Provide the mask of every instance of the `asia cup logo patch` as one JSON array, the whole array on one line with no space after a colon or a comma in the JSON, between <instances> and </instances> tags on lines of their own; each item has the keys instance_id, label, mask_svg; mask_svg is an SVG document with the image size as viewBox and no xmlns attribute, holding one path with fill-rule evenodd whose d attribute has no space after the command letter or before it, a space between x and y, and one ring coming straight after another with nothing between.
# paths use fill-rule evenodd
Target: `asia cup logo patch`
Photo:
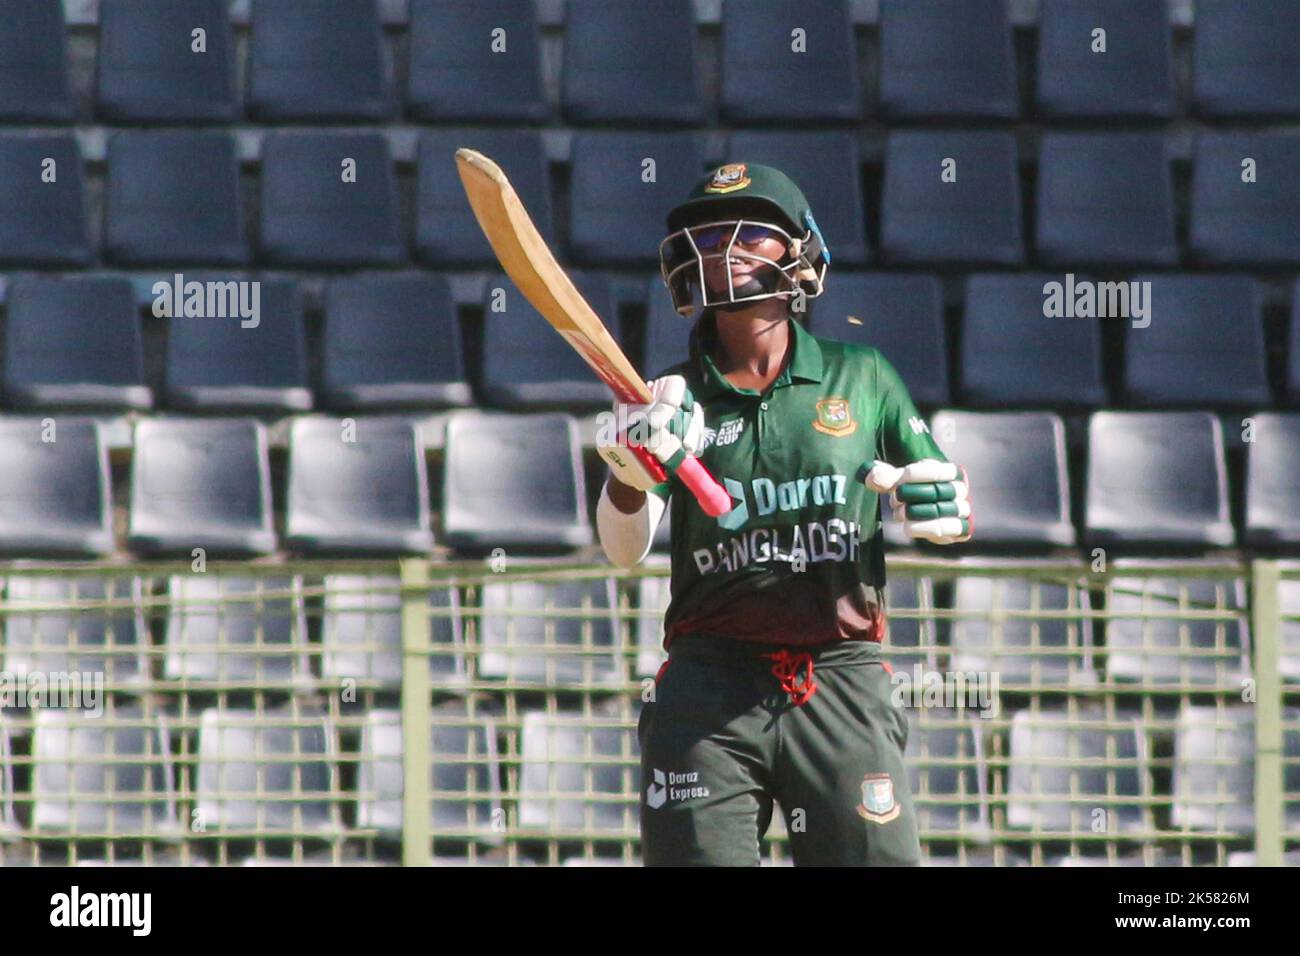
<instances>
[{"instance_id":1,"label":"asia cup logo patch","mask_svg":"<svg viewBox=\"0 0 1300 956\"><path fill-rule=\"evenodd\" d=\"M819 431L837 437L847 436L855 432L858 422L853 419L848 400L837 396L820 400L816 404L817 417L812 424Z\"/></svg>"},{"instance_id":2,"label":"asia cup logo patch","mask_svg":"<svg viewBox=\"0 0 1300 956\"><path fill-rule=\"evenodd\" d=\"M862 800L856 809L861 817L873 823L884 824L897 818L901 812L901 807L896 801L892 779L889 773L865 774L861 787Z\"/></svg>"},{"instance_id":3,"label":"asia cup logo patch","mask_svg":"<svg viewBox=\"0 0 1300 956\"><path fill-rule=\"evenodd\" d=\"M739 163L721 165L714 173L712 180L703 190L707 193L726 193L742 189L750 185L751 181L748 175L746 164Z\"/></svg>"}]
</instances>

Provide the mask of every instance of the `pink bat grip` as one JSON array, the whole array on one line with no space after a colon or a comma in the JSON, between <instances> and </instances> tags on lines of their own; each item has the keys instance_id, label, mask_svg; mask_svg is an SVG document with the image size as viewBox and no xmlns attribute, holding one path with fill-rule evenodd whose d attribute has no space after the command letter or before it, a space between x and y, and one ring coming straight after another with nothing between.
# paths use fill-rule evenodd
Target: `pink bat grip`
<instances>
[{"instance_id":1,"label":"pink bat grip","mask_svg":"<svg viewBox=\"0 0 1300 956\"><path fill-rule=\"evenodd\" d=\"M687 456L682 461L675 473L694 496L704 512L712 517L719 517L732 509L732 500L730 494L709 473L697 457Z\"/></svg>"}]
</instances>

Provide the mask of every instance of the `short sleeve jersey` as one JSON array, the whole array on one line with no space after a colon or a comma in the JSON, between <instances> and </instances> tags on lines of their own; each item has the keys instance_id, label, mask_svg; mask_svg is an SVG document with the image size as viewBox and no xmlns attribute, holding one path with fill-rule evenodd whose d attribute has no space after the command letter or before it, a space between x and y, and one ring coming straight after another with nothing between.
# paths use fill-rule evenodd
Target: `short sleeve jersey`
<instances>
[{"instance_id":1,"label":"short sleeve jersey","mask_svg":"<svg viewBox=\"0 0 1300 956\"><path fill-rule=\"evenodd\" d=\"M707 516L684 489L670 495L674 479L653 487L652 492L670 501L672 571L670 604L665 617L665 647L682 634L701 633L766 644L807 645L837 640L883 641L884 548L879 497L862 483L867 469L876 457L898 466L924 458L945 460L896 371L875 348L813 336L792 318L793 350L777 379L763 392L735 387L719 372L709 353L716 336L713 311L705 311L690 334L690 358L659 374L683 374L693 395L704 406L706 431L700 460L733 497L733 510L717 519Z\"/></svg>"}]
</instances>

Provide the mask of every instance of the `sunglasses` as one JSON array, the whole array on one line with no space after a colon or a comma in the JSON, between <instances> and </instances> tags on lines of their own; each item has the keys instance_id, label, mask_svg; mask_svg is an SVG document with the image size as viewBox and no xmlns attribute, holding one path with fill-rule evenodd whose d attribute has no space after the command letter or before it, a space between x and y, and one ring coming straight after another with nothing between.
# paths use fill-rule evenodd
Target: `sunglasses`
<instances>
[{"instance_id":1,"label":"sunglasses","mask_svg":"<svg viewBox=\"0 0 1300 956\"><path fill-rule=\"evenodd\" d=\"M735 232L737 243L748 245L757 244L769 238L781 238L781 232L764 225L747 223L740 226L738 233L734 225L724 225L700 227L689 231L698 249L708 251L720 248L726 244Z\"/></svg>"}]
</instances>

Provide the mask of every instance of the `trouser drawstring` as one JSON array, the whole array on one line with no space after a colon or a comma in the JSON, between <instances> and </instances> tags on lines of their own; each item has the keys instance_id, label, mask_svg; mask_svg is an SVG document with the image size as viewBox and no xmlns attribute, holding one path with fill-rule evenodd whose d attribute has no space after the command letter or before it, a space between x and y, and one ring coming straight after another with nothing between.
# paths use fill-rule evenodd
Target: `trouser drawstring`
<instances>
[{"instance_id":1,"label":"trouser drawstring","mask_svg":"<svg viewBox=\"0 0 1300 956\"><path fill-rule=\"evenodd\" d=\"M816 692L817 686L814 680L813 656L807 652L792 653L788 650L783 649L777 652L761 655L775 661L770 671L780 682L781 690L788 694L794 706L801 706ZM802 667L804 671L802 684L797 682Z\"/></svg>"}]
</instances>

